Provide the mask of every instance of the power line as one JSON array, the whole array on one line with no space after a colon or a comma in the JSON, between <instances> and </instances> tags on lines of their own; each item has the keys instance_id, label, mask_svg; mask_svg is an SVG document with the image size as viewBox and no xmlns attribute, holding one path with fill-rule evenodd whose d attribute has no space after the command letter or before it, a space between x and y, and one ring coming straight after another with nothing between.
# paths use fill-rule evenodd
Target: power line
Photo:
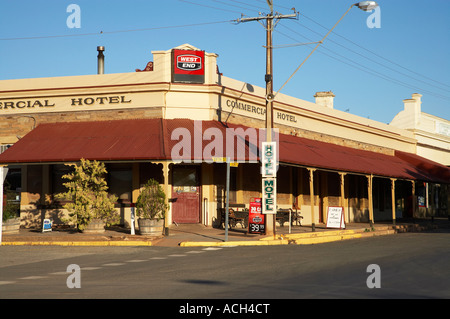
<instances>
[{"instance_id":1,"label":"power line","mask_svg":"<svg viewBox=\"0 0 450 319\"><path fill-rule=\"evenodd\" d=\"M179 1L191 4L208 8L224 11L235 13L241 14L239 13L242 13L237 11L221 8L209 5L202 4L190 1L184 0L179 0ZM221 1L217 1L215 2L219 2Z\"/></svg>"},{"instance_id":2,"label":"power line","mask_svg":"<svg viewBox=\"0 0 450 319\"><path fill-rule=\"evenodd\" d=\"M361 49L395 66L427 80L427 81L413 77L374 60L343 45L329 38L326 42L332 42L368 60L392 71L441 90L448 92L449 85L435 80L401 65L377 53L372 51L353 41L333 31L331 33L339 37ZM351 62L348 63L331 55L327 54L321 50L318 51L340 62L367 73L374 75L391 82L410 88L418 89L429 94L446 100L450 99L448 96L446 96L416 87L404 82L382 74L381 73L370 69L363 65L359 64L328 49L323 47L322 49L328 50L333 54L335 54ZM310 17L299 11L300 15L315 24L328 31L329 29ZM320 34L319 33L296 21L296 23L316 34ZM275 6L286 9L290 8L280 5ZM254 0L263 4L266 1L260 0ZM310 41L313 41L303 35L299 34ZM436 84L431 84L429 81L433 82ZM355 64L359 65L359 67L354 65ZM288 29L288 27L282 26ZM436 86L437 84L441 86Z\"/></svg>"},{"instance_id":3,"label":"power line","mask_svg":"<svg viewBox=\"0 0 450 319\"><path fill-rule=\"evenodd\" d=\"M395 72L404 76L433 87L445 91L450 92L450 90L440 87L439 87L434 84L430 84L429 82L416 78L394 69L394 68L385 65L372 59L365 55L355 51L331 39L328 39L328 41L333 43L357 55L365 59L383 67L391 71ZM319 33L297 22L300 25L305 28L314 33L319 34ZM285 28L286 28L295 33L295 31L285 26Z\"/></svg>"},{"instance_id":4,"label":"power line","mask_svg":"<svg viewBox=\"0 0 450 319\"><path fill-rule=\"evenodd\" d=\"M399 85L426 93L445 100L450 100L450 97L446 96L417 87L402 81L398 80L374 70L367 67L335 52L325 47L323 47L317 51L329 57L354 68L369 74L376 76L385 80ZM279 33L291 39L291 40L298 41L298 39L293 38L279 31L276 31ZM310 41L312 40L296 31L292 31ZM332 55L328 54L322 51L324 50L329 51ZM333 55L338 55L341 59L337 58ZM343 61L342 59L346 60L350 62Z\"/></svg>"},{"instance_id":5,"label":"power line","mask_svg":"<svg viewBox=\"0 0 450 319\"><path fill-rule=\"evenodd\" d=\"M362 49L376 56L377 57L382 59L390 63L407 71L427 79L438 84L445 86L450 88L450 85L437 81L424 75L405 67L387 58L386 58L379 54L370 50L355 42L333 31L332 33L337 36ZM315 24L325 29L327 29L328 28L324 26L318 22L302 13L299 14L303 16L303 17L309 20ZM312 30L303 25L302 26L313 32L316 32ZM335 43L337 42L330 40L331 41Z\"/></svg>"},{"instance_id":6,"label":"power line","mask_svg":"<svg viewBox=\"0 0 450 319\"><path fill-rule=\"evenodd\" d=\"M433 79L417 72L406 67L373 51L364 47L361 45L333 31L332 34L333 34L366 51L381 59L394 65L404 70L433 82L444 86L450 88L450 85ZM329 29L312 18L307 16L303 12L299 12L300 15L305 18L324 29L327 30ZM280 5L276 5L281 8L288 9L290 8ZM258 2L263 3L263 0L255 0ZM331 41L331 39L328 40Z\"/></svg>"},{"instance_id":7,"label":"power line","mask_svg":"<svg viewBox=\"0 0 450 319\"><path fill-rule=\"evenodd\" d=\"M107 34L112 34L132 32L137 32L157 30L166 29L181 28L208 25L226 23L230 23L234 20L227 20L223 21L208 22L191 24L169 26L153 27L149 28L133 29L124 30L108 31L104 31L87 33L83 33L60 35L34 36L30 37L24 37L4 38L0 38L0 41L29 40L38 39L63 38L68 37L74 37L89 36Z\"/></svg>"}]
</instances>

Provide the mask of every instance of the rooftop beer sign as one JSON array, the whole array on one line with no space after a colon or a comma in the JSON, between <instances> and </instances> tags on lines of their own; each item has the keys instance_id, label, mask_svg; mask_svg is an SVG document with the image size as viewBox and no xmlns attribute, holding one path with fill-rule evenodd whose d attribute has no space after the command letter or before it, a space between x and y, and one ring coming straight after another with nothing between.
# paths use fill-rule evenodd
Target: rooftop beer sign
<instances>
[{"instance_id":1,"label":"rooftop beer sign","mask_svg":"<svg viewBox=\"0 0 450 319\"><path fill-rule=\"evenodd\" d=\"M192 50L173 49L172 54L173 67L172 68L172 81L175 82L193 83L197 83L204 84L205 64L205 56L204 51Z\"/></svg>"},{"instance_id":2,"label":"rooftop beer sign","mask_svg":"<svg viewBox=\"0 0 450 319\"><path fill-rule=\"evenodd\" d=\"M198 56L192 55L181 55L177 56L177 68L181 70L189 71L200 70L202 67L202 58Z\"/></svg>"}]
</instances>

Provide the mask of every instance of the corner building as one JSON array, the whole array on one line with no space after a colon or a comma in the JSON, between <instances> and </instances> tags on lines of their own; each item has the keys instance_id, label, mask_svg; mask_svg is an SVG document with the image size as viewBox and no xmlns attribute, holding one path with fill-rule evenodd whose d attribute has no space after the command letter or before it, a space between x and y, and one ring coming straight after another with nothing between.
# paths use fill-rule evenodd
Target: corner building
<instances>
[{"instance_id":1,"label":"corner building","mask_svg":"<svg viewBox=\"0 0 450 319\"><path fill-rule=\"evenodd\" d=\"M143 71L118 74L99 74L50 78L40 78L0 81L0 141L2 148L0 163L8 173L6 179L16 193L20 204L21 225L25 227L40 227L43 218L51 218L57 225L66 213L54 195L64 190L62 176L70 169L64 164L76 162L82 158L106 162L109 191L119 197L116 207L126 228L130 226L130 204L136 202L140 189L149 178L156 178L165 189L170 207L165 222L167 228L174 223L200 223L214 228L222 225L221 212L225 206L226 165L216 159L232 154L230 160L239 164L231 168L229 203L247 206L252 198L261 197L261 176L258 150L265 134L259 130L265 128L265 89L224 76L219 71L216 54L206 52L187 44L165 51L152 51L153 59ZM302 215L302 225L326 223L328 207L343 206L345 222L375 222L407 217L448 216L450 170L447 166L417 155L417 140L413 132L333 109L333 92L316 92L316 104L278 93L274 104L274 127L278 128L279 168L277 174L277 207L292 209ZM436 193L424 193L425 185L440 185L431 189Z\"/></svg>"}]
</instances>

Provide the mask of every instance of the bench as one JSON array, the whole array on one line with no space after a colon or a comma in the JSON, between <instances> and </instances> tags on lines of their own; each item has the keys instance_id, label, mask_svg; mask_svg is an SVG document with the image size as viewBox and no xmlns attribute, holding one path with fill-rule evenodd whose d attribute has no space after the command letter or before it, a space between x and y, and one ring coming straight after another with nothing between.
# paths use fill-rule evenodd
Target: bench
<instances>
[{"instance_id":1,"label":"bench","mask_svg":"<svg viewBox=\"0 0 450 319\"><path fill-rule=\"evenodd\" d=\"M238 223L239 224L240 224L242 228L246 228L248 224L248 209L245 208L245 204L229 204L229 210L228 219L229 227L236 227ZM221 208L221 224L225 225L225 208Z\"/></svg>"},{"instance_id":2,"label":"bench","mask_svg":"<svg viewBox=\"0 0 450 319\"><path fill-rule=\"evenodd\" d=\"M279 226L283 227L285 222L289 222L289 213L291 216L291 224L292 226L294 221L295 221L297 225L301 224L301 219L303 218L297 210L293 211L290 207L286 209L278 209L277 212L276 217L276 221L281 225Z\"/></svg>"}]
</instances>

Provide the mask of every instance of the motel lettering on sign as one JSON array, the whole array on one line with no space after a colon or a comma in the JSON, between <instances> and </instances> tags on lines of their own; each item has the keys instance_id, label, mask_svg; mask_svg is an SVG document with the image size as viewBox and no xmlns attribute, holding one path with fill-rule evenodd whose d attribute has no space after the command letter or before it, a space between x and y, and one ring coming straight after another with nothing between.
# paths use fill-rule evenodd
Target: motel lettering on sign
<instances>
[{"instance_id":1,"label":"motel lettering on sign","mask_svg":"<svg viewBox=\"0 0 450 319\"><path fill-rule=\"evenodd\" d=\"M276 206L277 208L276 199L276 178L263 178L262 183L262 213L265 214L276 214Z\"/></svg>"}]
</instances>

